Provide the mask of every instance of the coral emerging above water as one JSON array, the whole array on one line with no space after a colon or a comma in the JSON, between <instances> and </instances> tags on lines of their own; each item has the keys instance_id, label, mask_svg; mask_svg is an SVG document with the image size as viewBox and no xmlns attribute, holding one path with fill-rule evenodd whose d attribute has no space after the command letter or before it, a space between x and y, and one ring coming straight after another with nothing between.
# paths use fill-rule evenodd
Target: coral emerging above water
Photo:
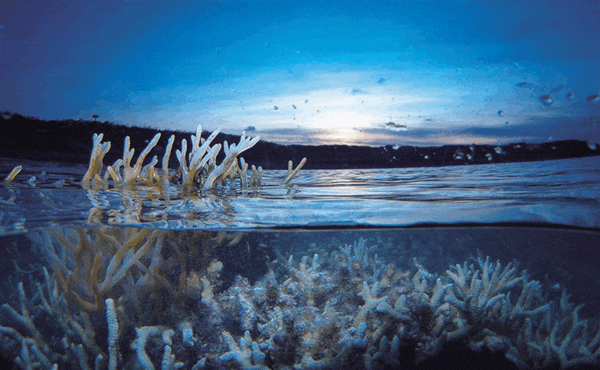
<instances>
[{"instance_id":1,"label":"coral emerging above water","mask_svg":"<svg viewBox=\"0 0 600 370\"><path fill-rule=\"evenodd\" d=\"M139 184L157 187L163 189L167 187L169 183L176 181L187 191L194 189L208 190L239 177L242 190L250 188L259 188L261 184L262 168L252 165L252 176L248 179L248 164L241 157L238 164L238 156L243 152L251 148L259 141L261 137L249 138L242 132L239 143L229 145L227 141L222 144L210 145L219 133L220 129L214 130L207 139L201 137L202 127L198 124L196 134L191 136L191 146L189 154L187 140L182 140L181 149L175 152L180 165L176 172L170 174L168 166L171 153L174 143L174 136L170 136L162 161L162 169L159 174L155 167L159 160L155 157L148 164L143 165L145 158L157 144L162 134L156 134L139 156L134 165L132 162L135 150L130 148L130 139L126 136L123 157L107 168L102 177L103 161L111 146L110 142L102 143L103 134L93 134L93 146L88 169L82 180L82 187L87 188L107 188L111 179L113 185L123 187ZM299 165L293 170L291 160L289 163L288 174L283 184L290 187L293 178L306 163L306 158L303 158ZM218 164L217 157L222 147L224 151L224 159Z\"/></svg>"},{"instance_id":2,"label":"coral emerging above water","mask_svg":"<svg viewBox=\"0 0 600 370\"><path fill-rule=\"evenodd\" d=\"M431 273L415 260L413 270L403 270L373 254L364 239L325 254L304 255L300 259L274 250L275 257L267 262L265 273L259 277L239 275L224 285L224 264L215 258L214 249L238 244L245 236L231 233L193 233L117 228L42 231L32 239L44 254L52 273L44 268L43 281L27 285L19 282L15 302L2 305L0 346L21 368L172 369L337 369L341 368L368 369L400 368L408 352L416 353L415 362L422 362L436 356L445 346L458 345L476 352L484 350L502 354L521 369L569 368L582 364L597 364L600 353L600 334L596 323L578 318L579 307L572 307L565 292L558 302L549 301L538 281L529 281L526 271L520 271L511 263L505 265L482 258L452 266L440 277Z\"/></svg>"}]
</instances>

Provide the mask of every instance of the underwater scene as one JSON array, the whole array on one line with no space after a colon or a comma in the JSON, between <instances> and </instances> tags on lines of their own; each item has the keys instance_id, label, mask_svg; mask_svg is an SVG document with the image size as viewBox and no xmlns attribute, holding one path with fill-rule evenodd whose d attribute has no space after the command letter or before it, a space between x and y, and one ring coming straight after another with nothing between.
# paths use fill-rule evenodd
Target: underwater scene
<instances>
[{"instance_id":1,"label":"underwater scene","mask_svg":"<svg viewBox=\"0 0 600 370\"><path fill-rule=\"evenodd\" d=\"M288 172L251 167L239 155L259 141L242 135L238 144L225 144L224 158L216 159L222 144L209 145L216 134L204 139L200 125L187 153L187 140L175 151L180 165L177 171L157 165L156 157L141 166L161 135L156 135L133 163L134 152L126 138L123 157L109 167L102 164L111 144L102 142L102 135L94 135L89 167L46 162L3 160L0 170L5 179L0 190L1 301L0 346L5 367L29 369L382 369L477 368L520 369L595 368L600 361L599 262L600 254L600 163L599 156L550 161L430 168L358 170L302 170L306 158L295 166L290 160ZM168 163L174 142L170 139L161 163Z\"/></svg>"}]
</instances>

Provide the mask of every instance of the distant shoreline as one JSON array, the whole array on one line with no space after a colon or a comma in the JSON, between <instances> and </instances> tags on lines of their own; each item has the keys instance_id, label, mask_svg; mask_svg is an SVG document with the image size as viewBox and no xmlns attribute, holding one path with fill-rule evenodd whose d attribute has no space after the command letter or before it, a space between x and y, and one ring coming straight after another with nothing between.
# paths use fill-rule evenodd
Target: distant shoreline
<instances>
[{"instance_id":1,"label":"distant shoreline","mask_svg":"<svg viewBox=\"0 0 600 370\"><path fill-rule=\"evenodd\" d=\"M457 165L522 162L594 156L600 155L600 148L597 144L579 140L565 140L534 144L521 142L504 145L448 145L433 147L395 146L390 145L379 147L336 145L283 145L262 141L242 155L248 163L268 169L287 169L288 159L297 164L304 156L309 159L304 169L357 169L380 168L433 167ZM107 122L75 120L44 120L5 112L0 115L0 157L29 160L88 164L92 146L93 133L104 133L104 142L111 141L111 149L104 159L105 164L110 164L123 156L123 143L126 136L131 137L131 147L136 149L136 155L145 148L146 144L157 132L161 133L160 141L150 154L149 158L155 154L161 160L169 137L175 135L175 144L170 161L170 167L176 168L178 164L174 150L180 148L181 140L190 138L191 132L176 131L124 126ZM226 141L237 144L239 136L220 133L214 143ZM204 131L203 138L210 133Z\"/></svg>"}]
</instances>

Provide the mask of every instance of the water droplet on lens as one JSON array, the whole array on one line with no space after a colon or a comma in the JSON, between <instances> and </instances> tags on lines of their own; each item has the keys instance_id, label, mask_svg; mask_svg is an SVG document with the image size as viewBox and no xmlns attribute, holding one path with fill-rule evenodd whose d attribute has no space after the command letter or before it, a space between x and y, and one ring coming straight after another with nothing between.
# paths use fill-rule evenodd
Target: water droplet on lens
<instances>
[{"instance_id":1,"label":"water droplet on lens","mask_svg":"<svg viewBox=\"0 0 600 370\"><path fill-rule=\"evenodd\" d=\"M588 95L586 98L586 102L590 104L596 104L600 102L600 95L596 94L591 94L593 95Z\"/></svg>"},{"instance_id":2,"label":"water droplet on lens","mask_svg":"<svg viewBox=\"0 0 600 370\"><path fill-rule=\"evenodd\" d=\"M546 106L551 106L554 102L554 98L551 93L547 95L542 95L540 98L541 102Z\"/></svg>"},{"instance_id":3,"label":"water droplet on lens","mask_svg":"<svg viewBox=\"0 0 600 370\"><path fill-rule=\"evenodd\" d=\"M499 110L497 114L501 117L504 117L506 113L505 112L504 110Z\"/></svg>"},{"instance_id":4,"label":"water droplet on lens","mask_svg":"<svg viewBox=\"0 0 600 370\"><path fill-rule=\"evenodd\" d=\"M566 98L568 101L572 101L573 100L575 96L573 92L570 92L566 94Z\"/></svg>"}]
</instances>

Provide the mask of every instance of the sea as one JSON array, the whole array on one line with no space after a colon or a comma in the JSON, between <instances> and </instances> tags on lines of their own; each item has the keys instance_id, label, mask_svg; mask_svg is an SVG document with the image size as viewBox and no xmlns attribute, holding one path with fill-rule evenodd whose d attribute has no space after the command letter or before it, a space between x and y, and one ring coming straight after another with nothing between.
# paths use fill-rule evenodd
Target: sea
<instances>
[{"instance_id":1,"label":"sea","mask_svg":"<svg viewBox=\"0 0 600 370\"><path fill-rule=\"evenodd\" d=\"M174 185L164 189L144 186L85 189L79 184L88 166L38 161L0 160L0 180L19 164L24 168L14 181L0 184L0 342L3 368L44 369L390 369L467 368L504 369L597 368L600 350L600 156L549 161L422 168L323 170L301 170L290 185L283 184L287 171L264 171L260 187L242 190L235 181L206 192L186 190Z\"/></svg>"}]
</instances>

